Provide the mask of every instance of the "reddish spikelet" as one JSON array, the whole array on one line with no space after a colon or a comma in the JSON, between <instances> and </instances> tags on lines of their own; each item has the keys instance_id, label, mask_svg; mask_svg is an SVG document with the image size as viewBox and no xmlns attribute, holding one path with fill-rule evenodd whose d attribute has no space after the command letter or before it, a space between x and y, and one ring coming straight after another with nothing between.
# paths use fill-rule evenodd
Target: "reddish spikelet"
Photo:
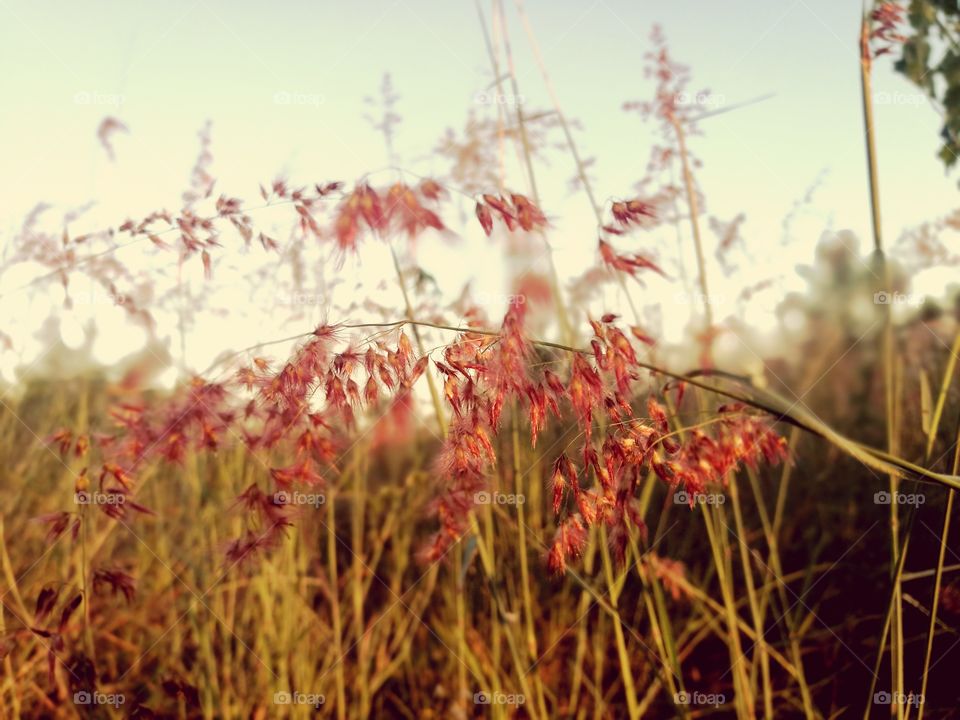
<instances>
[{"instance_id":1,"label":"reddish spikelet","mask_svg":"<svg viewBox=\"0 0 960 720\"><path fill-rule=\"evenodd\" d=\"M47 443L56 443L62 458L68 455L73 444L73 432L67 429L60 429L47 438Z\"/></svg>"},{"instance_id":2,"label":"reddish spikelet","mask_svg":"<svg viewBox=\"0 0 960 720\"><path fill-rule=\"evenodd\" d=\"M515 210L515 216L521 228L529 232L535 229L545 229L548 225L547 219L544 215L529 199L522 195L514 194L511 197L511 201Z\"/></svg>"},{"instance_id":3,"label":"reddish spikelet","mask_svg":"<svg viewBox=\"0 0 960 720\"><path fill-rule=\"evenodd\" d=\"M97 136L100 143L111 162L115 160L115 153L113 145L113 136L118 133L129 133L127 126L117 118L110 116L106 116L100 123L97 130Z\"/></svg>"},{"instance_id":4,"label":"reddish spikelet","mask_svg":"<svg viewBox=\"0 0 960 720\"><path fill-rule=\"evenodd\" d=\"M648 414L654 425L658 433L665 434L669 432L669 421L665 410L661 404L652 396L648 398L647 405Z\"/></svg>"},{"instance_id":5,"label":"reddish spikelet","mask_svg":"<svg viewBox=\"0 0 960 720\"><path fill-rule=\"evenodd\" d=\"M681 484L691 496L691 506L694 501L693 494L700 493L709 487L725 486L729 475L743 464L755 468L761 461L775 465L788 459L786 440L775 433L765 421L752 417L731 418L722 425L715 438L699 430L692 432L676 454L676 460L664 464L671 485Z\"/></svg>"},{"instance_id":6,"label":"reddish spikelet","mask_svg":"<svg viewBox=\"0 0 960 720\"><path fill-rule=\"evenodd\" d=\"M46 541L49 545L55 542L70 528L72 537L75 541L78 536L80 525L79 517L64 511L60 511L39 516L33 519L48 526Z\"/></svg>"},{"instance_id":7,"label":"reddish spikelet","mask_svg":"<svg viewBox=\"0 0 960 720\"><path fill-rule=\"evenodd\" d=\"M238 565L249 563L253 561L259 552L268 550L275 546L278 540L278 533L271 531L258 534L248 529L244 535L228 542L224 549L225 561L229 570Z\"/></svg>"},{"instance_id":8,"label":"reddish spikelet","mask_svg":"<svg viewBox=\"0 0 960 720\"><path fill-rule=\"evenodd\" d=\"M485 376L494 394L490 412L490 424L495 430L498 426L501 409L505 401L523 396L531 386L527 369L532 349L530 344L523 334L523 324L526 310L524 304L513 304L506 312L499 336L499 342L494 346L486 367Z\"/></svg>"},{"instance_id":9,"label":"reddish spikelet","mask_svg":"<svg viewBox=\"0 0 960 720\"><path fill-rule=\"evenodd\" d=\"M552 411L556 417L560 418L560 411L556 400L552 393L541 384L528 386L526 393L529 400L529 409L528 413L531 432L531 446L535 449L540 432L545 428L548 411Z\"/></svg>"},{"instance_id":10,"label":"reddish spikelet","mask_svg":"<svg viewBox=\"0 0 960 720\"><path fill-rule=\"evenodd\" d=\"M98 592L103 588L108 588L113 595L117 595L122 594L129 605L132 601L136 592L136 586L134 578L125 572L117 570L99 569L94 571L93 580L93 588L94 592Z\"/></svg>"},{"instance_id":11,"label":"reddish spikelet","mask_svg":"<svg viewBox=\"0 0 960 720\"><path fill-rule=\"evenodd\" d=\"M370 374L365 384L364 391L364 402L369 406L374 406L377 402L379 394L379 387L373 374Z\"/></svg>"},{"instance_id":12,"label":"reddish spikelet","mask_svg":"<svg viewBox=\"0 0 960 720\"><path fill-rule=\"evenodd\" d=\"M324 482L323 477L315 471L313 461L307 457L299 462L285 468L271 468L270 473L273 480L282 487L288 488L296 484L302 484L310 486L322 485Z\"/></svg>"},{"instance_id":13,"label":"reddish spikelet","mask_svg":"<svg viewBox=\"0 0 960 720\"><path fill-rule=\"evenodd\" d=\"M641 224L646 219L652 219L656 217L656 212L654 206L638 199L634 199L626 201L621 201L613 202L611 208L611 212L619 225L625 228ZM614 234L621 234L619 231Z\"/></svg>"},{"instance_id":14,"label":"reddish spikelet","mask_svg":"<svg viewBox=\"0 0 960 720\"><path fill-rule=\"evenodd\" d=\"M565 493L567 489L572 489L575 493L579 493L579 486L576 468L566 455L560 455L554 463L554 468L552 480L553 486L553 509L555 514L559 514Z\"/></svg>"},{"instance_id":15,"label":"reddish spikelet","mask_svg":"<svg viewBox=\"0 0 960 720\"><path fill-rule=\"evenodd\" d=\"M651 552L648 556L648 565L653 571L654 576L658 579L673 599L677 601L688 597L685 587L686 568L683 562L659 556Z\"/></svg>"},{"instance_id":16,"label":"reddish spikelet","mask_svg":"<svg viewBox=\"0 0 960 720\"><path fill-rule=\"evenodd\" d=\"M483 476L488 466L492 465L496 459L495 452L486 429L479 421L476 415L464 418L459 418L451 424L447 437L436 461L436 467L441 476L458 478L465 476L472 478L479 478Z\"/></svg>"},{"instance_id":17,"label":"reddish spikelet","mask_svg":"<svg viewBox=\"0 0 960 720\"><path fill-rule=\"evenodd\" d=\"M370 229L376 231L383 229L386 223L386 217L381 199L378 193L368 185L361 185L354 192L358 197L359 201L357 206L360 214Z\"/></svg>"},{"instance_id":18,"label":"reddish spikelet","mask_svg":"<svg viewBox=\"0 0 960 720\"><path fill-rule=\"evenodd\" d=\"M636 527L640 534L642 541L646 543L648 533L646 524L642 515L640 501L636 498L632 497L626 506L626 510L625 517Z\"/></svg>"},{"instance_id":19,"label":"reddish spikelet","mask_svg":"<svg viewBox=\"0 0 960 720\"><path fill-rule=\"evenodd\" d=\"M492 233L494 213L504 224L510 232L519 227L527 232L546 229L548 225L548 221L542 211L524 195L516 194L511 194L508 200L501 196L484 194L476 206L476 215L485 232L488 236Z\"/></svg>"},{"instance_id":20,"label":"reddish spikelet","mask_svg":"<svg viewBox=\"0 0 960 720\"><path fill-rule=\"evenodd\" d=\"M386 222L394 225L397 231L406 232L409 238L413 238L427 228L431 228L439 231L445 229L443 224L438 215L432 211L422 206L414 190L401 183L396 183L388 190L385 201L385 212Z\"/></svg>"},{"instance_id":21,"label":"reddish spikelet","mask_svg":"<svg viewBox=\"0 0 960 720\"><path fill-rule=\"evenodd\" d=\"M258 511L266 501L266 497L256 484L251 484L248 488L241 493L236 499L234 503L234 507L240 507L250 512Z\"/></svg>"},{"instance_id":22,"label":"reddish spikelet","mask_svg":"<svg viewBox=\"0 0 960 720\"><path fill-rule=\"evenodd\" d=\"M34 622L38 625L42 624L52 611L56 603L59 596L59 590L52 588L43 588L38 595L35 607Z\"/></svg>"},{"instance_id":23,"label":"reddish spikelet","mask_svg":"<svg viewBox=\"0 0 960 720\"><path fill-rule=\"evenodd\" d=\"M83 595L78 593L62 608L58 626L58 634L62 635L66 630L70 619L83 602Z\"/></svg>"},{"instance_id":24,"label":"reddish spikelet","mask_svg":"<svg viewBox=\"0 0 960 720\"><path fill-rule=\"evenodd\" d=\"M614 522L607 532L607 542L614 564L618 567L624 567L626 558L626 551L630 537L629 532L626 527L622 522Z\"/></svg>"},{"instance_id":25,"label":"reddish spikelet","mask_svg":"<svg viewBox=\"0 0 960 720\"><path fill-rule=\"evenodd\" d=\"M598 497L595 493L585 490L581 490L575 485L574 499L583 522L588 526L592 525L597 521L598 507Z\"/></svg>"},{"instance_id":26,"label":"reddish spikelet","mask_svg":"<svg viewBox=\"0 0 960 720\"><path fill-rule=\"evenodd\" d=\"M264 403L280 408L297 408L302 406L320 378L329 372L329 336L325 330L322 335L311 339L297 351L294 357L267 383L263 384L260 399Z\"/></svg>"},{"instance_id":27,"label":"reddish spikelet","mask_svg":"<svg viewBox=\"0 0 960 720\"><path fill-rule=\"evenodd\" d=\"M567 559L579 557L582 553L586 545L587 533L583 524L577 516L570 516L559 527L549 551L547 561L549 569L556 574L561 574L565 571Z\"/></svg>"},{"instance_id":28,"label":"reddish spikelet","mask_svg":"<svg viewBox=\"0 0 960 720\"><path fill-rule=\"evenodd\" d=\"M404 378L403 383L405 387L412 387L423 374L426 370L429 364L429 355L424 355L414 364L408 375Z\"/></svg>"},{"instance_id":29,"label":"reddish spikelet","mask_svg":"<svg viewBox=\"0 0 960 720\"><path fill-rule=\"evenodd\" d=\"M257 518L262 527L289 526L291 518L294 513L294 509L285 504L283 491L270 495L264 494L256 484L252 484L236 498L233 508L241 508Z\"/></svg>"},{"instance_id":30,"label":"reddish spikelet","mask_svg":"<svg viewBox=\"0 0 960 720\"><path fill-rule=\"evenodd\" d=\"M358 224L359 215L355 207L351 207L351 202L355 199L351 196L337 217L334 224L334 232L338 247L343 252L351 251L355 252L357 247L357 238L359 229Z\"/></svg>"},{"instance_id":31,"label":"reddish spikelet","mask_svg":"<svg viewBox=\"0 0 960 720\"><path fill-rule=\"evenodd\" d=\"M624 334L611 324L615 316L608 316L607 320L600 322L590 321L596 336L591 345L598 368L603 371L612 371L616 379L616 392L614 397L605 399L606 405L612 420L618 423L622 410L628 417L631 413L628 400L631 384L637 377L635 370L637 363L636 353Z\"/></svg>"},{"instance_id":32,"label":"reddish spikelet","mask_svg":"<svg viewBox=\"0 0 960 720\"><path fill-rule=\"evenodd\" d=\"M413 355L412 346L406 334L401 331L398 337L398 344L396 356L398 362L394 365L398 373L402 373L405 369L409 367Z\"/></svg>"},{"instance_id":33,"label":"reddish spikelet","mask_svg":"<svg viewBox=\"0 0 960 720\"><path fill-rule=\"evenodd\" d=\"M358 186L337 206L334 223L334 235L340 252L356 251L362 222L371 232L380 233L387 231L392 220L403 228L417 231L426 227L444 228L439 219L433 212L422 207L411 189L399 183L389 190L382 199L375 189L365 183ZM312 217L305 203L299 211L304 219L311 223ZM317 236L321 233L312 223L309 227Z\"/></svg>"},{"instance_id":34,"label":"reddish spikelet","mask_svg":"<svg viewBox=\"0 0 960 720\"><path fill-rule=\"evenodd\" d=\"M493 226L493 217L489 207L482 202L477 202L475 210L476 215L485 233L488 237L492 234Z\"/></svg>"},{"instance_id":35,"label":"reddish spikelet","mask_svg":"<svg viewBox=\"0 0 960 720\"><path fill-rule=\"evenodd\" d=\"M598 244L602 260L608 267L625 273L636 279L637 273L641 270L651 270L666 278L665 273L649 259L639 254L623 255L617 254L610 244L601 239Z\"/></svg>"},{"instance_id":36,"label":"reddish spikelet","mask_svg":"<svg viewBox=\"0 0 960 720\"><path fill-rule=\"evenodd\" d=\"M101 488L105 480L110 477L120 482L125 490L129 490L132 485L132 480L124 469L113 463L109 462L102 465L99 481Z\"/></svg>"},{"instance_id":37,"label":"reddish spikelet","mask_svg":"<svg viewBox=\"0 0 960 720\"><path fill-rule=\"evenodd\" d=\"M602 381L597 371L590 367L581 355L576 355L573 360L571 378L569 382L567 395L574 409L579 421L580 426L587 432L588 436L594 407L599 406L602 400L603 394Z\"/></svg>"},{"instance_id":38,"label":"reddish spikelet","mask_svg":"<svg viewBox=\"0 0 960 720\"><path fill-rule=\"evenodd\" d=\"M645 344L652 347L656 344L656 341L642 329L635 326L631 326L631 332L636 339Z\"/></svg>"},{"instance_id":39,"label":"reddish spikelet","mask_svg":"<svg viewBox=\"0 0 960 720\"><path fill-rule=\"evenodd\" d=\"M422 195L429 200L436 201L440 199L446 192L440 184L431 179L427 178L420 183L419 190Z\"/></svg>"},{"instance_id":40,"label":"reddish spikelet","mask_svg":"<svg viewBox=\"0 0 960 720\"><path fill-rule=\"evenodd\" d=\"M494 212L496 212L510 231L514 230L517 224L517 221L509 202L501 197L485 194L483 198L484 203Z\"/></svg>"},{"instance_id":41,"label":"reddish spikelet","mask_svg":"<svg viewBox=\"0 0 960 720\"><path fill-rule=\"evenodd\" d=\"M892 52L895 46L906 42L907 37L897 29L904 23L906 10L900 3L889 0L885 0L877 5L871 14L871 19L874 25L874 29L870 35L870 39L883 41L883 45L874 52L874 58Z\"/></svg>"}]
</instances>

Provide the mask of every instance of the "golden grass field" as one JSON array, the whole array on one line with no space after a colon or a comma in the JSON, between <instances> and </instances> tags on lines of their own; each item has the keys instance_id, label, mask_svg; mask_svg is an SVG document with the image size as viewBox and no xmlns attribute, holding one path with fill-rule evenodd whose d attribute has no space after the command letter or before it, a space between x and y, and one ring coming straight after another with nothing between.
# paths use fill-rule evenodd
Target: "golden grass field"
<instances>
[{"instance_id":1,"label":"golden grass field","mask_svg":"<svg viewBox=\"0 0 960 720\"><path fill-rule=\"evenodd\" d=\"M945 240L926 232L891 252L881 237L871 78L902 17L891 3L879 3L863 17L860 67L869 189L873 253L864 256L839 233L826 233L808 267L808 290L778 302L777 356L761 357L754 373L725 365L724 340L752 334L742 316L716 317L709 285L737 231L709 235L694 155L701 116L677 100L691 78L656 30L647 67L657 87L648 101L626 105L663 130L664 145L652 151L646 191L600 201L555 93L547 125L509 105L453 151L455 172L433 179L393 167L350 181L273 182L251 201L220 194L208 173L209 127L184 205L83 235L41 232L28 223L11 244L12 258L45 267L27 288L81 276L116 300L131 277L113 254L128 244L170 254L214 280L230 252L262 251L270 270L247 281L293 294L321 246L334 276L362 251L382 253L396 304L351 296L351 306L324 308L328 320L270 334L253 347L227 346L211 368L189 370L153 344L113 367L101 367L57 340L0 395L0 718L596 718L935 718L956 716L960 599L954 493L960 486L959 317L955 297L929 298L903 314L896 305L911 289L911 267L956 266ZM537 194L537 147L558 139L598 220L594 263L577 278L560 278L551 256L556 214ZM416 244L437 236L455 243L461 221L489 238L486 253L506 261L502 314L470 296L437 299ZM669 348L646 327L647 282L675 281L667 247L651 245L666 230L691 250L692 327L685 347ZM480 10L497 93L521 94L500 2L489 24ZM174 306L182 345L192 312L178 284L152 295L161 310ZM518 180L480 162L509 145L526 173ZM263 211L287 213L290 238L275 238L258 223ZM150 307L131 292L121 302L132 321L153 329ZM393 100L387 80L379 128L392 157ZM547 257L544 272L516 272L527 252ZM524 26L542 81L551 81L529 25ZM107 117L99 130L105 149L123 124ZM742 267L745 303L763 282ZM616 307L590 293L601 286L619 300ZM172 386L157 379L172 366L180 372Z\"/></svg>"}]
</instances>

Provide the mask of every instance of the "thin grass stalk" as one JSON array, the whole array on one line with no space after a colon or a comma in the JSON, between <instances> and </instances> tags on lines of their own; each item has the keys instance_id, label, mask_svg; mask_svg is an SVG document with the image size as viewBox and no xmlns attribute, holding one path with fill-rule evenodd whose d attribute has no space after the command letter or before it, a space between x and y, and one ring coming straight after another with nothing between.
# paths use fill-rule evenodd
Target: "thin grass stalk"
<instances>
[{"instance_id":1,"label":"thin grass stalk","mask_svg":"<svg viewBox=\"0 0 960 720\"><path fill-rule=\"evenodd\" d=\"M949 350L944 376L931 419L925 452L925 457L929 462L935 442L948 392L960 352L960 332L958 332Z\"/></svg>"},{"instance_id":2,"label":"thin grass stalk","mask_svg":"<svg viewBox=\"0 0 960 720\"><path fill-rule=\"evenodd\" d=\"M489 639L492 657L492 670L494 681L491 690L495 693L505 691L501 679L502 656L501 627L499 611L495 598L492 598L489 613L490 632ZM485 535L486 547L489 548L491 561L495 568L497 559L496 550L493 504L491 502L483 510L483 531Z\"/></svg>"},{"instance_id":3,"label":"thin grass stalk","mask_svg":"<svg viewBox=\"0 0 960 720\"><path fill-rule=\"evenodd\" d=\"M494 604L498 609L498 615L502 618L506 608L504 608L495 589L496 577L496 571L493 561L493 557L488 548L478 542L477 547L483 569L488 580ZM531 693L531 689L527 680L527 674L524 670L523 658L511 628L507 625L504 634L511 653L514 666L524 695L530 697L535 697ZM469 517L474 536L480 537L480 531L475 517L472 513ZM534 719L540 717L539 713L528 707L527 710Z\"/></svg>"},{"instance_id":4,"label":"thin grass stalk","mask_svg":"<svg viewBox=\"0 0 960 720\"><path fill-rule=\"evenodd\" d=\"M788 487L792 472L792 464L785 463L782 472L772 522L768 513L756 473L748 468L748 474L768 548L768 557L767 564L775 577L770 585L765 585L762 591L761 607L766 609L772 590L778 591L784 612L784 620L787 626L787 638L790 649L791 659L797 669L797 682L800 689L804 715L809 720L816 716L809 687L806 680L801 650L786 594L780 557L778 539ZM799 430L794 428L788 441L788 446L791 450L796 447Z\"/></svg>"},{"instance_id":5,"label":"thin grass stalk","mask_svg":"<svg viewBox=\"0 0 960 720\"><path fill-rule=\"evenodd\" d=\"M459 658L465 658L468 654L468 647L466 641L466 612L463 561L461 552L457 549L454 554L453 562L454 588L455 598L454 602L456 621L456 645ZM467 668L462 661L457 664L458 705L465 703L468 695L467 682Z\"/></svg>"},{"instance_id":6,"label":"thin grass stalk","mask_svg":"<svg viewBox=\"0 0 960 720\"><path fill-rule=\"evenodd\" d=\"M887 642L890 637L894 614L898 587L903 574L903 570L909 547L910 533L915 515L915 505L907 517L907 530L903 542L900 546L900 554L897 559L894 576L892 580L893 587L885 616L879 644L878 652L873 671L873 677L869 688L867 704L863 720L868 720L874 693L882 664Z\"/></svg>"},{"instance_id":7,"label":"thin grass stalk","mask_svg":"<svg viewBox=\"0 0 960 720\"><path fill-rule=\"evenodd\" d=\"M679 656L671 622L659 580L649 563L645 563L635 538L631 534L630 545L641 586L645 609L654 639L657 644L663 666L662 676L664 680L657 679L658 684L665 681L667 691L679 714L684 718L689 717L689 706L676 703L677 693L685 692ZM641 715L652 700L652 696L645 696L640 708Z\"/></svg>"},{"instance_id":8,"label":"thin grass stalk","mask_svg":"<svg viewBox=\"0 0 960 720\"><path fill-rule=\"evenodd\" d=\"M676 703L676 695L678 691L674 678L679 676L674 660L675 656L668 650L668 646L663 633L660 628L662 620L658 606L654 601L651 589L644 583L642 590L642 595L644 607L661 663L664 677L667 683L666 689L672 701ZM683 715L685 709L683 705L679 705L677 709ZM642 575L643 571L638 560L638 572Z\"/></svg>"},{"instance_id":9,"label":"thin grass stalk","mask_svg":"<svg viewBox=\"0 0 960 720\"><path fill-rule=\"evenodd\" d=\"M729 485L741 562L743 570L749 604L756 632L759 636L764 636L764 612L760 605L754 584L752 564L750 560L750 551L746 542L746 533L740 505L736 473L731 473ZM764 718L773 718L773 702L769 660L765 647L761 645L759 649L759 661L763 688L764 710Z\"/></svg>"},{"instance_id":10,"label":"thin grass stalk","mask_svg":"<svg viewBox=\"0 0 960 720\"><path fill-rule=\"evenodd\" d=\"M922 676L920 697L925 696L937 620L941 584L955 492L951 488L948 493L940 535L941 542L935 574L934 594L931 602L930 619L928 629L924 665ZM949 352L943 378L934 411L930 423L924 459L929 462L937 435L948 390L951 386L957 358L957 354L960 350L960 332L955 337ZM953 472L956 473L960 467L960 429L959 427L954 449ZM923 717L923 705L921 702L918 713L918 719ZM907 718L912 708L908 707Z\"/></svg>"},{"instance_id":11,"label":"thin grass stalk","mask_svg":"<svg viewBox=\"0 0 960 720\"><path fill-rule=\"evenodd\" d=\"M694 619L687 623L685 629L678 640L679 644L683 645L683 649L677 652L677 663L681 662L704 640L711 635L712 629L708 623L702 620ZM662 688L662 679L656 676L650 684L641 703L641 710L645 715L655 697ZM686 712L689 717L689 706L679 706L677 710L681 713Z\"/></svg>"},{"instance_id":12,"label":"thin grass stalk","mask_svg":"<svg viewBox=\"0 0 960 720\"><path fill-rule=\"evenodd\" d=\"M724 559L728 558L726 536L719 526L710 521L722 521L720 508L705 508L701 506L724 602L729 630L727 640L734 676L735 705L739 718L755 717L755 698L741 661L745 658L739 636L737 611L734 601L732 565L724 567ZM703 297L703 309L706 326L703 342L704 356L710 363L712 356L712 337L714 322L707 271L699 222L699 202L687 147L685 130L677 117L671 113L668 119L673 128L676 137L689 213L689 218L697 261L700 290ZM702 392L697 392L698 402L702 407L704 400ZM757 635L762 639L762 628L758 628ZM749 574L749 567L744 570Z\"/></svg>"},{"instance_id":13,"label":"thin grass stalk","mask_svg":"<svg viewBox=\"0 0 960 720\"><path fill-rule=\"evenodd\" d=\"M91 619L91 610L89 580L90 575L89 532L88 524L92 521L93 514L89 513L89 505L81 503L79 507L80 525L80 580L78 584L82 592L84 628L84 639L88 656L96 668L96 647ZM88 403L89 385L85 380L81 388L75 424L82 431L87 428L89 420L89 407Z\"/></svg>"},{"instance_id":14,"label":"thin grass stalk","mask_svg":"<svg viewBox=\"0 0 960 720\"><path fill-rule=\"evenodd\" d=\"M520 444L519 417L516 403L514 403L511 436L513 455L514 492L517 499L515 504L517 515L518 550L521 574L521 591L523 603L526 634L526 642L529 655L537 665L534 669L534 687L539 708L543 717L548 717L539 667L539 653L533 613L533 601L531 593L527 552L525 512L525 497L523 503L519 500L523 495L522 474L520 464Z\"/></svg>"},{"instance_id":15,"label":"thin grass stalk","mask_svg":"<svg viewBox=\"0 0 960 720\"><path fill-rule=\"evenodd\" d=\"M717 635L725 635L718 620L724 613L724 606L715 600L702 590L683 577L674 577L675 581L682 591L702 606L700 610L703 615L704 621L710 623ZM775 648L767 643L767 648L770 658L775 662L793 678L798 678L797 668ZM747 638L756 643L766 643L766 640L762 636L758 636L750 625L737 616L735 620L737 627ZM829 569L829 564L822 569Z\"/></svg>"},{"instance_id":16,"label":"thin grass stalk","mask_svg":"<svg viewBox=\"0 0 960 720\"><path fill-rule=\"evenodd\" d=\"M889 292L891 288L889 266L884 253L880 207L878 169L872 91L871 19L864 0L860 32L860 74L870 196L871 218L875 256L881 272L882 291ZM894 343L891 306L885 303L882 307L884 318L882 346L887 448L891 454L897 454L894 375ZM892 691L896 696L903 691L902 606L902 590L899 585L899 580L895 580L895 592L894 629L891 647L893 686ZM896 503L890 502L891 576L896 577L895 565L899 552L899 511ZM891 474L889 481L891 497L895 497L898 491L898 478ZM902 709L898 705L898 717L903 718Z\"/></svg>"},{"instance_id":17,"label":"thin grass stalk","mask_svg":"<svg viewBox=\"0 0 960 720\"><path fill-rule=\"evenodd\" d=\"M578 707L581 686L584 678L583 665L586 655L588 627L588 622L583 621L588 614L591 601L589 593L582 591L579 596L576 612L576 617L582 619L578 624L576 648L574 658L574 664L568 706L570 713L574 712ZM587 576L592 576L594 571L595 548L597 543L597 531L595 526L591 526L589 530L589 539L583 561L583 568Z\"/></svg>"},{"instance_id":18,"label":"thin grass stalk","mask_svg":"<svg viewBox=\"0 0 960 720\"><path fill-rule=\"evenodd\" d=\"M334 669L336 690L336 714L338 720L346 720L346 700L342 624L339 596L339 582L337 560L336 514L335 510L336 500L336 493L334 489L333 497L328 498L327 507L327 557L330 587L330 599L333 630L334 651L336 656Z\"/></svg>"},{"instance_id":19,"label":"thin grass stalk","mask_svg":"<svg viewBox=\"0 0 960 720\"><path fill-rule=\"evenodd\" d=\"M745 658L742 647L738 630L740 622L734 598L732 579L726 570L727 566L721 534L716 526L717 520L714 508L699 504L708 537L723 601L723 610L726 620L728 631L725 635L725 641L728 647L733 675L735 708L738 716L742 720L753 717L753 698L742 662Z\"/></svg>"},{"instance_id":20,"label":"thin grass stalk","mask_svg":"<svg viewBox=\"0 0 960 720\"><path fill-rule=\"evenodd\" d=\"M362 454L355 448L351 466L354 477L354 497L352 502L351 537L351 550L352 566L350 578L352 605L352 623L354 627L357 668L355 675L358 693L358 717L366 717L369 713L371 699L368 684L368 638L365 630L363 577L365 573L364 552L364 518L366 498L366 485L364 469L360 466Z\"/></svg>"},{"instance_id":21,"label":"thin grass stalk","mask_svg":"<svg viewBox=\"0 0 960 720\"><path fill-rule=\"evenodd\" d=\"M942 582L945 558L948 547L948 539L955 496L953 489L948 491L942 526L940 532L940 544L930 614L920 692L920 697L925 698L929 676L929 670L933 647ZM960 428L958 434L954 449L953 468L955 474L960 468ZM922 720L924 707L921 701L918 713L918 720Z\"/></svg>"},{"instance_id":22,"label":"thin grass stalk","mask_svg":"<svg viewBox=\"0 0 960 720\"><path fill-rule=\"evenodd\" d=\"M456 644L461 658L467 655L466 629L466 603L463 585L463 562L460 552L455 552L453 573L454 571L456 585L455 602L457 637ZM445 437L447 430L446 420L436 383L431 372L425 372L441 438ZM407 289L406 282L395 249L390 244L391 256L408 316L414 317L413 308ZM467 669L462 661L457 664L458 693L461 701L465 701L467 694ZM412 327L418 351L421 357L427 354L418 328L415 323ZM482 542L482 536L478 535L478 542Z\"/></svg>"},{"instance_id":23,"label":"thin grass stalk","mask_svg":"<svg viewBox=\"0 0 960 720\"><path fill-rule=\"evenodd\" d=\"M669 119L676 135L688 208L690 214L689 218L697 258L700 290L703 296L703 307L707 333L704 344L708 358L711 354L712 342L710 334L713 330L714 322L711 299L709 294L706 264L704 256L702 239L699 222L699 201L697 197L695 184L686 144L686 134L681 122L672 115Z\"/></svg>"},{"instance_id":24,"label":"thin grass stalk","mask_svg":"<svg viewBox=\"0 0 960 720\"><path fill-rule=\"evenodd\" d=\"M729 555L727 551L726 536L720 529L720 521L718 509L700 504L701 514L703 518L713 559L717 580L720 585L728 631L722 635L730 657L734 689L734 704L739 718L754 717L754 704L752 688L740 661L745 658L740 641L738 626L740 622L734 597L732 566L725 563ZM698 388L696 394L697 407L703 412L706 407L706 399L702 390ZM667 400L672 416L677 417L679 409ZM680 426L676 432L682 437L686 429ZM661 526L665 521L665 517L661 516Z\"/></svg>"},{"instance_id":25,"label":"thin grass stalk","mask_svg":"<svg viewBox=\"0 0 960 720\"><path fill-rule=\"evenodd\" d=\"M2 596L11 595L24 618L29 617L28 612L23 602L9 556L5 538L5 519L3 513L0 513L0 562L8 587ZM13 717L20 718L20 695L16 686L16 678L12 663L11 654L7 653L3 659L6 681L3 689L9 687L11 691L11 701ZM6 613L0 613L0 636L6 636Z\"/></svg>"},{"instance_id":26,"label":"thin grass stalk","mask_svg":"<svg viewBox=\"0 0 960 720\"><path fill-rule=\"evenodd\" d=\"M604 625L607 619L602 613L598 618L596 630L592 637L593 643L594 670L592 682L592 690L594 697L594 720L600 720L605 717L605 703L600 692L607 654L607 648L605 642L606 634L604 630Z\"/></svg>"},{"instance_id":27,"label":"thin grass stalk","mask_svg":"<svg viewBox=\"0 0 960 720\"><path fill-rule=\"evenodd\" d=\"M614 578L612 560L609 553L605 527L600 528L600 551L609 599L608 604L611 610L616 647L620 666L620 673L623 685L630 720L638 720L640 714L629 656L622 627L622 622L618 607L618 594Z\"/></svg>"},{"instance_id":28,"label":"thin grass stalk","mask_svg":"<svg viewBox=\"0 0 960 720\"><path fill-rule=\"evenodd\" d=\"M475 5L488 57L492 65L498 96L503 97L502 77L499 66L498 55L498 50L488 28L480 0L475 0ZM506 129L503 109L501 104L497 102L497 130L498 152L498 171L497 175L498 189L502 195L504 191L506 171L505 162L505 139ZM492 25L495 37L497 23L492 21Z\"/></svg>"}]
</instances>

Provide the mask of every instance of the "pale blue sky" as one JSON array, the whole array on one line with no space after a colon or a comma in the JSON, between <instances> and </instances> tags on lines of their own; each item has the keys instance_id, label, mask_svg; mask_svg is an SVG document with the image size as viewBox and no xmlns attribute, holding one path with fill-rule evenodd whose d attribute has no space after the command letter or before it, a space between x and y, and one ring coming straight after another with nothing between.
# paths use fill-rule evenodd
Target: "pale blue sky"
<instances>
[{"instance_id":1,"label":"pale blue sky","mask_svg":"<svg viewBox=\"0 0 960 720\"><path fill-rule=\"evenodd\" d=\"M222 191L255 199L256 185L282 172L299 181L351 179L385 164L382 141L363 119L365 96L376 94L384 71L392 74L403 118L396 144L403 165L424 174L445 169L429 152L447 127L461 128L476 93L490 82L489 64L473 1L381 0L260 3L187 0L82 3L0 0L0 159L5 177L0 223L5 242L26 211L41 199L66 209L96 199L90 222L110 222L164 205L174 208L197 151L196 132L207 118L213 121L214 170ZM583 154L596 157L598 196L627 195L644 171L655 129L621 110L622 102L650 94L642 69L650 26L662 24L676 58L692 67L693 89L707 88L731 104L772 92L774 99L703 122L704 136L691 142L704 164L698 175L710 213L726 219L746 212L744 234L755 257L757 277L809 260L822 230L851 228L867 243L869 224L857 57L860 0L672 0L668 2L527 0L526 7L565 111L583 124L578 137ZM899 101L877 106L884 226L891 242L902 230L955 209L956 178L947 178L936 158L938 117L882 58L877 69L876 91ZM595 248L590 211L583 195L570 195L566 185L574 170L568 158L558 154L542 174L544 206L559 219L553 239L561 274L579 273ZM511 2L506 2L522 94L531 107L547 107L548 99ZM812 206L794 228L797 237L786 257L779 247L781 219L824 171L823 182ZM117 163L108 162L94 135L98 122L107 114L118 115L132 132L116 140ZM274 98L284 91L308 98L303 105L279 105ZM658 240L675 246L672 233Z\"/></svg>"}]
</instances>

